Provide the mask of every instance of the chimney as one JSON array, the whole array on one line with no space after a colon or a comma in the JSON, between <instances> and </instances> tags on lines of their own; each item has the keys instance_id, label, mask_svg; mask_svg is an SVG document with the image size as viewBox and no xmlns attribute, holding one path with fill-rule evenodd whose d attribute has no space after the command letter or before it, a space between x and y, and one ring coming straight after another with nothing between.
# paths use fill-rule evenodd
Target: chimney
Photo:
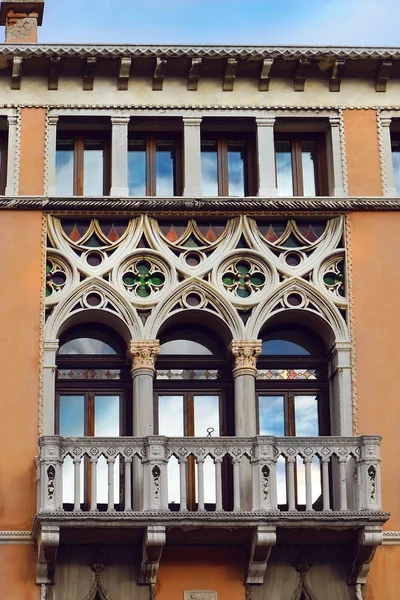
<instances>
[{"instance_id":1,"label":"chimney","mask_svg":"<svg viewBox=\"0 0 400 600\"><path fill-rule=\"evenodd\" d=\"M38 26L42 25L42 21L44 8L44 0L19 0L15 1L2 1L0 9L0 25L6 25L5 36L6 43L18 44L29 43L37 43L37 32Z\"/></svg>"}]
</instances>

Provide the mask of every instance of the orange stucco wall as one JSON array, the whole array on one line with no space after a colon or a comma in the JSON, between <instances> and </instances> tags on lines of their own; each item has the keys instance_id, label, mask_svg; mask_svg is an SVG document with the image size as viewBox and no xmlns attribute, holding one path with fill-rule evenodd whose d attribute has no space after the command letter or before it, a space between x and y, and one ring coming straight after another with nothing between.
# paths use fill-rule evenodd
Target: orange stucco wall
<instances>
[{"instance_id":1,"label":"orange stucco wall","mask_svg":"<svg viewBox=\"0 0 400 600\"><path fill-rule=\"evenodd\" d=\"M44 195L44 179L45 145L46 110L41 108L23 108L21 114L21 134L20 167L19 195Z\"/></svg>"},{"instance_id":2,"label":"orange stucco wall","mask_svg":"<svg viewBox=\"0 0 400 600\"><path fill-rule=\"evenodd\" d=\"M156 600L171 600L175 598L183 598L184 590L214 590L218 592L218 600L245 600L245 552L243 547L179 547L167 546L164 550L159 572L158 581L156 588Z\"/></svg>"},{"instance_id":3,"label":"orange stucco wall","mask_svg":"<svg viewBox=\"0 0 400 600\"><path fill-rule=\"evenodd\" d=\"M40 319L41 271L41 214L37 212L3 212L0 216L0 352L2 409L0 423L0 530L30 530L36 507L36 492L34 458L37 454L38 420L39 327Z\"/></svg>"},{"instance_id":4,"label":"orange stucco wall","mask_svg":"<svg viewBox=\"0 0 400 600\"><path fill-rule=\"evenodd\" d=\"M0 596L5 599L10 600L39 600L40 596L40 587L35 584L35 547L32 545L18 545L0 544Z\"/></svg>"},{"instance_id":5,"label":"orange stucco wall","mask_svg":"<svg viewBox=\"0 0 400 600\"><path fill-rule=\"evenodd\" d=\"M398 458L400 454L399 416L400 396L398 377L400 370L399 329L400 281L399 273L400 257L399 231L400 227L400 213L396 212L364 213L359 212L351 214L351 230L353 274L356 357L359 427L360 434L379 434L383 436L381 452L382 460L382 479L383 507L393 514L386 528L400 531L400 478L398 474Z\"/></svg>"},{"instance_id":6,"label":"orange stucco wall","mask_svg":"<svg viewBox=\"0 0 400 600\"><path fill-rule=\"evenodd\" d=\"M348 184L349 195L372 196L377 196L382 195L381 173L377 123L377 116L375 110L352 110L348 109L343 111L346 149Z\"/></svg>"},{"instance_id":7,"label":"orange stucco wall","mask_svg":"<svg viewBox=\"0 0 400 600\"><path fill-rule=\"evenodd\" d=\"M395 600L399 598L400 582L400 546L384 546L378 548L375 556L371 565L371 570L367 578L366 600Z\"/></svg>"}]
</instances>

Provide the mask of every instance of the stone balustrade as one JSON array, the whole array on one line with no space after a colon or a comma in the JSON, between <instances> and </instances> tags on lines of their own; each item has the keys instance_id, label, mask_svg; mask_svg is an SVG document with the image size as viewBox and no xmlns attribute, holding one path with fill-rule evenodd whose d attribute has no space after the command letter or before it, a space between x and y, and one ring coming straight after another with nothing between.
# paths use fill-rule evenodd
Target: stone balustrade
<instances>
[{"instance_id":1,"label":"stone balustrade","mask_svg":"<svg viewBox=\"0 0 400 600\"><path fill-rule=\"evenodd\" d=\"M379 436L343 437L316 437L312 438L263 436L247 437L168 438L163 436L106 438L92 437L71 438L55 436L40 437L40 455L37 459L38 514L78 515L103 513L110 518L126 513L144 514L152 512L169 513L171 518L188 514L212 512L216 515L265 514L285 516L303 512L308 515L371 511L381 511L381 497ZM243 486L247 486L247 494L243 494Z\"/></svg>"}]
</instances>

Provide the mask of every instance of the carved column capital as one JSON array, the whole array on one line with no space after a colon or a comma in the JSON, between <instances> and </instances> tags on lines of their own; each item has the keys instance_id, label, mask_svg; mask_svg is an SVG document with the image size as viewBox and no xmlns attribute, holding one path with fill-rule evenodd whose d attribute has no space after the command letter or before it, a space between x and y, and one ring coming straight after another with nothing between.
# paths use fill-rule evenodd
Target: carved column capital
<instances>
[{"instance_id":1,"label":"carved column capital","mask_svg":"<svg viewBox=\"0 0 400 600\"><path fill-rule=\"evenodd\" d=\"M233 340L230 347L230 350L234 359L233 373L234 377L247 374L255 376L257 371L256 363L257 361L257 357L261 354L262 348L262 340Z\"/></svg>"},{"instance_id":2,"label":"carved column capital","mask_svg":"<svg viewBox=\"0 0 400 600\"><path fill-rule=\"evenodd\" d=\"M159 353L160 344L159 340L131 340L129 351L132 361L131 371L133 375L137 370L145 369L155 372L155 361Z\"/></svg>"}]
</instances>

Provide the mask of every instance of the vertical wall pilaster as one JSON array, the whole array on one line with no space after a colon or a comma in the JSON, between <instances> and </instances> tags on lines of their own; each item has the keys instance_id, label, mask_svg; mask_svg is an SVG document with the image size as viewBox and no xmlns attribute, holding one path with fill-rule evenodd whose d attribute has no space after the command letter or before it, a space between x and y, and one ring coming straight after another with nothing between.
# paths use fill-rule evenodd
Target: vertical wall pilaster
<instances>
[{"instance_id":1,"label":"vertical wall pilaster","mask_svg":"<svg viewBox=\"0 0 400 600\"><path fill-rule=\"evenodd\" d=\"M56 188L56 154L57 132L57 126L59 118L58 115L49 115L48 118L47 145L47 187L46 192L48 196L56 196L57 193Z\"/></svg>"},{"instance_id":2,"label":"vertical wall pilaster","mask_svg":"<svg viewBox=\"0 0 400 600\"><path fill-rule=\"evenodd\" d=\"M129 196L128 179L128 127L130 116L119 116L111 116L112 130L112 164L111 185L110 196Z\"/></svg>"},{"instance_id":3,"label":"vertical wall pilaster","mask_svg":"<svg viewBox=\"0 0 400 600\"><path fill-rule=\"evenodd\" d=\"M276 178L275 171L275 156L274 133L274 125L276 120L274 116L256 118L257 130L257 159L259 183L258 195L268 197L273 196L277 196Z\"/></svg>"},{"instance_id":4,"label":"vertical wall pilaster","mask_svg":"<svg viewBox=\"0 0 400 600\"><path fill-rule=\"evenodd\" d=\"M183 117L184 131L184 189L183 196L202 196L201 165L201 138L200 133L201 117Z\"/></svg>"},{"instance_id":5,"label":"vertical wall pilaster","mask_svg":"<svg viewBox=\"0 0 400 600\"><path fill-rule=\"evenodd\" d=\"M7 168L7 177L5 193L6 196L13 196L18 194L15 169L17 148L17 137L18 115L8 115L7 119L8 121L8 145Z\"/></svg>"},{"instance_id":6,"label":"vertical wall pilaster","mask_svg":"<svg viewBox=\"0 0 400 600\"><path fill-rule=\"evenodd\" d=\"M330 162L332 166L331 183L332 195L341 197L344 196L344 189L342 169L341 149L340 128L340 117L338 116L329 117L331 137L331 143L332 159Z\"/></svg>"},{"instance_id":7,"label":"vertical wall pilaster","mask_svg":"<svg viewBox=\"0 0 400 600\"><path fill-rule=\"evenodd\" d=\"M394 180L392 157L391 136L390 129L391 121L392 121L391 117L380 117L381 125L382 154L382 159L384 163L385 175L385 186L383 192L385 196L397 196Z\"/></svg>"},{"instance_id":8,"label":"vertical wall pilaster","mask_svg":"<svg viewBox=\"0 0 400 600\"><path fill-rule=\"evenodd\" d=\"M58 340L44 342L43 357L43 412L42 435L52 436L55 432L55 389L56 367L56 356L59 345Z\"/></svg>"}]
</instances>

